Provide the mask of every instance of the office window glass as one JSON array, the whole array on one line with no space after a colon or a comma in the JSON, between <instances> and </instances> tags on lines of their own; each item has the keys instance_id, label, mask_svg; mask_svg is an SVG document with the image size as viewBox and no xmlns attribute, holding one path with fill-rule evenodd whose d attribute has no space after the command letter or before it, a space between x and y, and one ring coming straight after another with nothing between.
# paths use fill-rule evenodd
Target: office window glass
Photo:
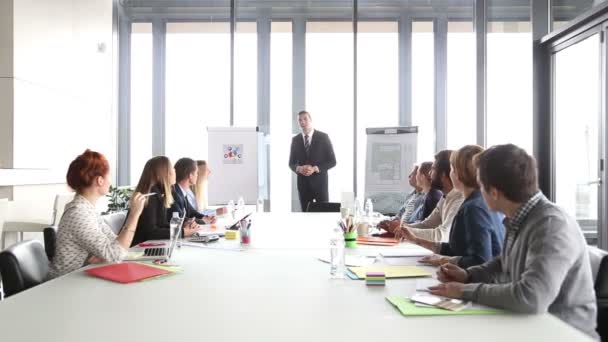
<instances>
[{"instance_id":1,"label":"office window glass","mask_svg":"<svg viewBox=\"0 0 608 342\"><path fill-rule=\"evenodd\" d=\"M473 21L449 21L448 25L447 44L447 148L456 150L465 145L476 143L477 122L476 115L476 45Z\"/></svg>"},{"instance_id":2,"label":"office window glass","mask_svg":"<svg viewBox=\"0 0 608 342\"><path fill-rule=\"evenodd\" d=\"M253 127L257 126L257 26L256 22L237 22L235 34L234 71L234 122L235 126L240 126Z\"/></svg>"},{"instance_id":3,"label":"office window glass","mask_svg":"<svg viewBox=\"0 0 608 342\"><path fill-rule=\"evenodd\" d=\"M270 204L272 212L290 212L292 205L292 189L291 185L292 173L288 166L290 143L292 136L292 124L294 115L292 111L292 22L271 22L270 78L270 180Z\"/></svg>"},{"instance_id":4,"label":"office window glass","mask_svg":"<svg viewBox=\"0 0 608 342\"><path fill-rule=\"evenodd\" d=\"M601 67L600 50L601 44L599 33L558 52L555 56L554 106L555 128L555 170L556 202L577 219L582 229L594 235L597 233L598 209L599 165L598 161L600 141L599 128L601 124Z\"/></svg>"},{"instance_id":5,"label":"office window glass","mask_svg":"<svg viewBox=\"0 0 608 342\"><path fill-rule=\"evenodd\" d=\"M166 154L173 162L182 157L189 157L195 159L207 159L207 126L228 126L230 122L230 24L225 22L185 23L167 23L166 50L166 117L165 122Z\"/></svg>"},{"instance_id":6,"label":"office window glass","mask_svg":"<svg viewBox=\"0 0 608 342\"><path fill-rule=\"evenodd\" d=\"M130 102L131 107L130 114L130 184L135 185L138 181L146 161L152 156L152 93L153 87L152 74L153 70L152 61L153 56L152 51L152 23L133 23L131 26L131 42L130 71L131 75Z\"/></svg>"},{"instance_id":7,"label":"office window glass","mask_svg":"<svg viewBox=\"0 0 608 342\"><path fill-rule=\"evenodd\" d=\"M429 21L413 21L412 26L412 124L418 126L419 131L418 136L418 146L417 157L418 161L432 161L435 151L435 129L434 96L434 43L433 22Z\"/></svg>"},{"instance_id":8,"label":"office window glass","mask_svg":"<svg viewBox=\"0 0 608 342\"><path fill-rule=\"evenodd\" d=\"M532 127L533 120L532 113L532 39L529 21L523 22L511 22L493 21L488 23L487 46L487 146L499 144L513 143L532 153L533 134Z\"/></svg>"},{"instance_id":9,"label":"office window glass","mask_svg":"<svg viewBox=\"0 0 608 342\"><path fill-rule=\"evenodd\" d=\"M399 125L399 106L398 95L399 85L398 81L399 69L398 59L399 55L398 28L398 23L394 21L379 22L373 21L360 21L358 25L357 46L358 59L357 74L358 79L357 98L357 193L363 194L365 189L367 139L366 128L373 127L393 127ZM402 178L406 171L400 169Z\"/></svg>"},{"instance_id":10,"label":"office window glass","mask_svg":"<svg viewBox=\"0 0 608 342\"><path fill-rule=\"evenodd\" d=\"M341 191L353 191L353 172L354 166L353 153L353 131L354 127L353 112L353 89L354 85L353 60L353 39L352 22L308 21L306 27L306 110L311 114L314 127L329 134L337 158L337 166L329 171L329 201L340 201Z\"/></svg>"}]
</instances>

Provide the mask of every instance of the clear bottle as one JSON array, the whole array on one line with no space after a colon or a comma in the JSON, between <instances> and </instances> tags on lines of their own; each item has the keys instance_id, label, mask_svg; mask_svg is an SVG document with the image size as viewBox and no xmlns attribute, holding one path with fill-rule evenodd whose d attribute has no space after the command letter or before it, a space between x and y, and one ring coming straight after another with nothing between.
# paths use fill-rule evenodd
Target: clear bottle
<instances>
[{"instance_id":1,"label":"clear bottle","mask_svg":"<svg viewBox=\"0 0 608 342\"><path fill-rule=\"evenodd\" d=\"M233 200L229 200L228 205L228 211L230 216L234 219L235 219L235 204Z\"/></svg>"},{"instance_id":2,"label":"clear bottle","mask_svg":"<svg viewBox=\"0 0 608 342\"><path fill-rule=\"evenodd\" d=\"M362 215L363 210L360 199L357 197L355 200L354 204L353 213L352 213L354 217L355 221L355 222L359 222Z\"/></svg>"},{"instance_id":3,"label":"clear bottle","mask_svg":"<svg viewBox=\"0 0 608 342\"><path fill-rule=\"evenodd\" d=\"M181 229L180 228L181 219L178 212L172 212L172 217L170 221L170 239L172 242L174 238L179 239L179 235L176 238L176 234L180 234ZM181 245L179 240L178 241L178 247Z\"/></svg>"},{"instance_id":4,"label":"clear bottle","mask_svg":"<svg viewBox=\"0 0 608 342\"><path fill-rule=\"evenodd\" d=\"M238 200L237 201L237 206L238 216L243 216L245 211L245 202L242 196L239 196Z\"/></svg>"},{"instance_id":5,"label":"clear bottle","mask_svg":"<svg viewBox=\"0 0 608 342\"><path fill-rule=\"evenodd\" d=\"M365 216L368 216L366 217L371 218L373 215L373 204L370 197L366 200L365 207Z\"/></svg>"},{"instance_id":6,"label":"clear bottle","mask_svg":"<svg viewBox=\"0 0 608 342\"><path fill-rule=\"evenodd\" d=\"M260 197L258 197L256 204L256 211L259 213L264 212L264 200Z\"/></svg>"},{"instance_id":7,"label":"clear bottle","mask_svg":"<svg viewBox=\"0 0 608 342\"><path fill-rule=\"evenodd\" d=\"M344 254L345 248L345 242L343 232L341 228L337 225L331 230L330 241L330 277L333 279L343 279L345 276L345 258Z\"/></svg>"}]
</instances>

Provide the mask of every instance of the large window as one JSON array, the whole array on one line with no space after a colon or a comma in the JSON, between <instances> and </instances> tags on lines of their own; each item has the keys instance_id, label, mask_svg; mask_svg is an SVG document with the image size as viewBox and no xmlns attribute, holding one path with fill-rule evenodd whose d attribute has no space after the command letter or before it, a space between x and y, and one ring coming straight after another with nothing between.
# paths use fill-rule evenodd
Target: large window
<instances>
[{"instance_id":1,"label":"large window","mask_svg":"<svg viewBox=\"0 0 608 342\"><path fill-rule=\"evenodd\" d=\"M354 84L353 69L353 41L352 22L317 22L311 21L306 24L306 110L310 112L314 127L329 134L337 158L337 166L329 171L329 201L339 202L343 191L353 191L353 171L354 167L353 158L353 90Z\"/></svg>"},{"instance_id":2,"label":"large window","mask_svg":"<svg viewBox=\"0 0 608 342\"><path fill-rule=\"evenodd\" d=\"M552 29L558 29L593 7L602 3L606 0L553 0L549 3L551 4L552 21Z\"/></svg>"},{"instance_id":3,"label":"large window","mask_svg":"<svg viewBox=\"0 0 608 342\"><path fill-rule=\"evenodd\" d=\"M271 29L270 74L270 177L270 196L271 212L291 212L292 197L291 184L292 173L288 166L293 119L295 115L292 111L292 22L272 22Z\"/></svg>"},{"instance_id":4,"label":"large window","mask_svg":"<svg viewBox=\"0 0 608 342\"><path fill-rule=\"evenodd\" d=\"M447 50L447 148L456 150L465 145L476 143L477 122L476 117L476 49L473 23L469 21L453 21L448 23Z\"/></svg>"},{"instance_id":5,"label":"large window","mask_svg":"<svg viewBox=\"0 0 608 342\"><path fill-rule=\"evenodd\" d=\"M513 143L532 153L533 134L532 97L532 39L529 22L502 22L494 21L488 23L487 44L487 146L499 144Z\"/></svg>"},{"instance_id":6,"label":"large window","mask_svg":"<svg viewBox=\"0 0 608 342\"><path fill-rule=\"evenodd\" d=\"M419 127L417 157L418 161L432 161L436 147L435 139L434 84L434 43L433 22L429 21L414 21L412 25L412 118L413 124Z\"/></svg>"},{"instance_id":7,"label":"large window","mask_svg":"<svg viewBox=\"0 0 608 342\"><path fill-rule=\"evenodd\" d=\"M228 22L213 22L209 23L167 23L166 48L166 154L173 162L182 157L188 157L196 159L207 159L207 126L229 126L230 122L230 26Z\"/></svg>"},{"instance_id":8,"label":"large window","mask_svg":"<svg viewBox=\"0 0 608 342\"><path fill-rule=\"evenodd\" d=\"M130 138L130 182L133 186L138 182L145 163L152 155L152 89L153 85L152 76L152 23L133 23L131 27L131 55L130 59L131 73L131 97L130 124L131 129Z\"/></svg>"},{"instance_id":9,"label":"large window","mask_svg":"<svg viewBox=\"0 0 608 342\"><path fill-rule=\"evenodd\" d=\"M556 202L579 220L583 230L597 231L599 173L598 158L600 115L601 111L600 104L600 38L597 34L579 43L569 47L555 55L555 85L554 102L556 149L555 158Z\"/></svg>"},{"instance_id":10,"label":"large window","mask_svg":"<svg viewBox=\"0 0 608 342\"><path fill-rule=\"evenodd\" d=\"M252 127L257 126L257 26L255 22L238 22L236 25L235 37L234 64L234 122L235 126L243 126ZM229 77L229 74L225 76Z\"/></svg>"},{"instance_id":11,"label":"large window","mask_svg":"<svg viewBox=\"0 0 608 342\"><path fill-rule=\"evenodd\" d=\"M358 129L357 148L357 192L362 195L365 189L366 143L367 139L366 128L371 127L393 127L399 124L398 77L399 73L398 56L398 22L358 22L357 46L358 58L357 75L358 79L357 94L357 125Z\"/></svg>"}]
</instances>

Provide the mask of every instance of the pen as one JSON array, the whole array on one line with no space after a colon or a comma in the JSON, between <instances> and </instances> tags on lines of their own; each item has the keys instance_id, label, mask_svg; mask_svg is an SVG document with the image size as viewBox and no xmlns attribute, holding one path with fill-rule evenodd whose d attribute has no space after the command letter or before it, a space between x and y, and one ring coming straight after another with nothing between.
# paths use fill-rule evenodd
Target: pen
<instances>
[{"instance_id":1,"label":"pen","mask_svg":"<svg viewBox=\"0 0 608 342\"><path fill-rule=\"evenodd\" d=\"M148 197L154 195L156 195L156 192L152 192L150 193L144 194L141 196L145 197Z\"/></svg>"}]
</instances>

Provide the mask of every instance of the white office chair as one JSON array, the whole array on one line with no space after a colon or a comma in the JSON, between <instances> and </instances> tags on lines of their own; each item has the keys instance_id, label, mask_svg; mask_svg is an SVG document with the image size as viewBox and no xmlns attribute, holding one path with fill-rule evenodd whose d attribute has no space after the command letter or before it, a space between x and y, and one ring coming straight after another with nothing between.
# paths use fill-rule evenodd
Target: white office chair
<instances>
[{"instance_id":1,"label":"white office chair","mask_svg":"<svg viewBox=\"0 0 608 342\"><path fill-rule=\"evenodd\" d=\"M103 220L108 224L113 232L118 235L120 232L125 222L127 214L127 211L125 210L102 216Z\"/></svg>"},{"instance_id":2,"label":"white office chair","mask_svg":"<svg viewBox=\"0 0 608 342\"><path fill-rule=\"evenodd\" d=\"M14 221L8 220L4 221L1 238L1 249L5 248L6 233L18 233L18 242L23 240L23 232L38 232L42 233L44 229L50 226L55 227L57 226L64 211L65 205L73 199L75 193L67 193L65 194L57 194L54 201L52 218L50 222L32 221L28 222L24 221ZM15 204L12 202L8 202L8 210L7 217L12 218L10 214L11 206Z\"/></svg>"}]
</instances>

